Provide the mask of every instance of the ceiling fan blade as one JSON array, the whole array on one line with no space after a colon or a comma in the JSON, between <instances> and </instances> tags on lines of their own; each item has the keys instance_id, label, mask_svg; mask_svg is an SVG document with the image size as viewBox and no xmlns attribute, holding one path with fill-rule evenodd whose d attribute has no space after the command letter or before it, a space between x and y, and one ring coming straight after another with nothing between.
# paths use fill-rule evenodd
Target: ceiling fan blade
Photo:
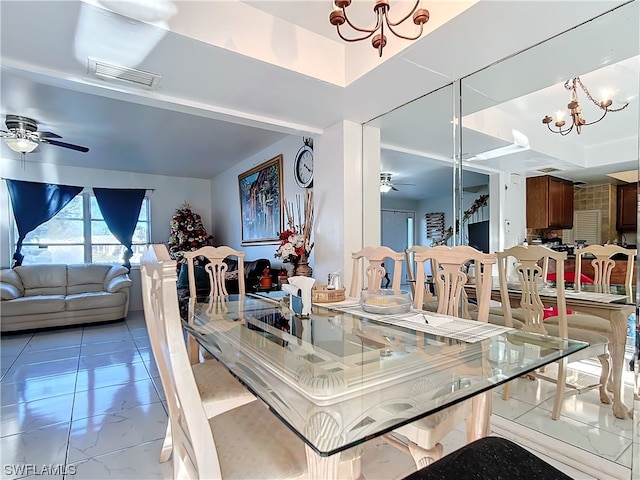
<instances>
[{"instance_id":1,"label":"ceiling fan blade","mask_svg":"<svg viewBox=\"0 0 640 480\"><path fill-rule=\"evenodd\" d=\"M394 185L411 186L416 186L416 184L404 183L394 183Z\"/></svg>"},{"instance_id":2,"label":"ceiling fan blade","mask_svg":"<svg viewBox=\"0 0 640 480\"><path fill-rule=\"evenodd\" d=\"M52 132L37 132L34 134L41 138L56 138L58 139L63 137L59 135Z\"/></svg>"},{"instance_id":3,"label":"ceiling fan blade","mask_svg":"<svg viewBox=\"0 0 640 480\"><path fill-rule=\"evenodd\" d=\"M85 153L89 151L89 148L82 146L72 144L55 140L53 140L46 138L41 138L42 142L57 146L74 150Z\"/></svg>"},{"instance_id":4,"label":"ceiling fan blade","mask_svg":"<svg viewBox=\"0 0 640 480\"><path fill-rule=\"evenodd\" d=\"M391 189L395 191L400 191L396 188L395 187L395 186L391 185Z\"/></svg>"}]
</instances>

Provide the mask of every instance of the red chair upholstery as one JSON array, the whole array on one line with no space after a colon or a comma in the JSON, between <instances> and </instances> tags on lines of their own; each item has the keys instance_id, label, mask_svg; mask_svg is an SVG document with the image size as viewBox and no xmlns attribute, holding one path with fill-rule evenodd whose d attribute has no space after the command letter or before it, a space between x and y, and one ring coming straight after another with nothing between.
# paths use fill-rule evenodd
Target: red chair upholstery
<instances>
[{"instance_id":1,"label":"red chair upholstery","mask_svg":"<svg viewBox=\"0 0 640 480\"><path fill-rule=\"evenodd\" d=\"M565 282L574 283L575 281L575 272L565 272L564 276ZM583 283L593 284L595 282L591 278L581 273L580 278L580 282ZM557 277L555 272L547 274L547 281L554 282L556 281Z\"/></svg>"}]
</instances>

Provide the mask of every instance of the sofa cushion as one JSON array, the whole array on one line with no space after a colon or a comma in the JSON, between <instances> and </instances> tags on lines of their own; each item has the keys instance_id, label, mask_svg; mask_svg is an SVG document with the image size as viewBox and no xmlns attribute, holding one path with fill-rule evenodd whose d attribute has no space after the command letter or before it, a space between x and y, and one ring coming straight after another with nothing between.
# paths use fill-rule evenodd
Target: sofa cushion
<instances>
[{"instance_id":1,"label":"sofa cushion","mask_svg":"<svg viewBox=\"0 0 640 480\"><path fill-rule=\"evenodd\" d=\"M98 292L103 291L104 280L107 273L111 268L111 265L101 264L77 264L77 265L67 265L67 294L74 294L88 292Z\"/></svg>"},{"instance_id":2,"label":"sofa cushion","mask_svg":"<svg viewBox=\"0 0 640 480\"><path fill-rule=\"evenodd\" d=\"M20 277L13 269L3 269L0 276L0 280L4 283L10 284L16 287L19 291L22 296L24 293L24 286Z\"/></svg>"},{"instance_id":3,"label":"sofa cushion","mask_svg":"<svg viewBox=\"0 0 640 480\"><path fill-rule=\"evenodd\" d=\"M67 293L67 266L59 264L30 265L14 267L14 270L19 276L24 286L24 297L38 295L63 295Z\"/></svg>"},{"instance_id":4,"label":"sofa cushion","mask_svg":"<svg viewBox=\"0 0 640 480\"><path fill-rule=\"evenodd\" d=\"M105 291L110 293L114 293L118 291L131 286L132 282L130 278L126 275L127 276L119 276L110 280L105 287Z\"/></svg>"},{"instance_id":5,"label":"sofa cushion","mask_svg":"<svg viewBox=\"0 0 640 480\"><path fill-rule=\"evenodd\" d=\"M127 296L125 292L121 292L113 294L102 291L103 292L91 292L75 294L70 294L66 296L66 311L73 311L114 307L122 305L123 301L123 296Z\"/></svg>"},{"instance_id":6,"label":"sofa cushion","mask_svg":"<svg viewBox=\"0 0 640 480\"><path fill-rule=\"evenodd\" d=\"M45 314L65 311L65 299L64 295L40 295L38 296L30 296L20 297L14 300L6 301L2 303L2 316L26 315L35 314Z\"/></svg>"},{"instance_id":7,"label":"sofa cushion","mask_svg":"<svg viewBox=\"0 0 640 480\"><path fill-rule=\"evenodd\" d=\"M2 300L10 300L15 299L21 296L20 291L14 285L7 283L2 283L0 286L0 294Z\"/></svg>"},{"instance_id":8,"label":"sofa cushion","mask_svg":"<svg viewBox=\"0 0 640 480\"><path fill-rule=\"evenodd\" d=\"M106 287L112 279L121 276L128 276L129 270L125 267L121 265L112 265L110 269L107 272L104 278L103 282L106 290Z\"/></svg>"}]
</instances>

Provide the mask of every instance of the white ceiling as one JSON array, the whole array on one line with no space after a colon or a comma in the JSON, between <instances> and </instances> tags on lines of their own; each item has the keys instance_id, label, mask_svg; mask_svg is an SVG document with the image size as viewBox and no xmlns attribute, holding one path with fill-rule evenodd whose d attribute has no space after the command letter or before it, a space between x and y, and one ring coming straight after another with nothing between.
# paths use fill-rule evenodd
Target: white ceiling
<instances>
[{"instance_id":1,"label":"white ceiling","mask_svg":"<svg viewBox=\"0 0 640 480\"><path fill-rule=\"evenodd\" d=\"M152 4L176 9L163 29L117 15L79 1L1 1L0 8L1 113L26 115L40 121L40 129L62 135L64 141L90 147L88 154L43 144L26 161L204 178L210 178L288 135L317 136L327 127L343 119L362 123L593 17L625 2L617 1L423 2L431 12L430 27L418 42L403 42L391 37L382 60L366 41L350 45L339 40L328 20L330 6L328 1L251 1L199 2L159 0ZM626 35L628 46L638 54L637 1L634 17L584 41L574 38L537 55L513 57L509 74L507 61L468 79L465 127L475 126L468 134L470 154L508 144L504 132L511 117L540 129L525 132L532 142L531 162L569 166L610 169L599 164L612 158L588 153L604 142L617 143L621 134L636 138L635 157L624 159L637 165L638 98L638 60L607 69L605 77L587 73L632 55L617 52L617 35ZM446 122L431 109L406 107L380 119L383 143L394 145L394 181L401 182L402 174L424 183L418 172L429 170L419 163L427 156L450 158L450 94L422 101L441 104L437 113L446 112ZM600 83L614 80L621 96L633 96L631 107L570 138L543 133L541 117L562 107L568 99L560 83L578 73L596 95ZM131 58L150 36L159 41L133 67L161 75L157 91L89 77L84 59L87 54L115 59ZM98 28L85 26L88 16L98 22L116 22L121 33L100 38ZM374 0L356 0L351 7L364 24ZM135 5L136 1L102 3L119 7ZM502 168L502 158L479 168ZM401 13L407 2L393 3L393 13ZM17 156L2 143L2 158ZM529 93L545 87L540 97Z\"/></svg>"}]
</instances>

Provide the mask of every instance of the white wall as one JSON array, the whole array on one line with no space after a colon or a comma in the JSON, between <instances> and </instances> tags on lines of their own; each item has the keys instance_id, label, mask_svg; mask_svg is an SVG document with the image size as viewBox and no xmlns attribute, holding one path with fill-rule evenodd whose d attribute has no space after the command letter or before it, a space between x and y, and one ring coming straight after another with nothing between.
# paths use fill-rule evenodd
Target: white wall
<instances>
[{"instance_id":1,"label":"white wall","mask_svg":"<svg viewBox=\"0 0 640 480\"><path fill-rule=\"evenodd\" d=\"M27 161L24 169L19 161L4 158L2 162L1 178L47 183L92 187L119 188L147 188L151 207L151 243L167 243L170 231L169 223L174 213L185 201L189 203L194 211L202 216L204 226L211 232L211 206L210 181L205 179L196 179L87 168L69 167L39 163L35 161ZM0 261L3 268L10 268L12 253L10 240L10 203L5 181L0 183ZM133 281L130 306L132 310L142 310L139 272L134 266L131 275Z\"/></svg>"},{"instance_id":2,"label":"white wall","mask_svg":"<svg viewBox=\"0 0 640 480\"><path fill-rule=\"evenodd\" d=\"M249 261L261 258L266 258L270 260L273 268L280 268L283 264L273 256L277 248L277 242L265 245L250 245L242 246L241 239L240 204L237 176L280 154L283 154L283 162L284 200L291 202L295 201L296 194L305 195L305 189L300 188L295 182L293 174L293 164L296 154L303 144L303 136L289 136L264 150L238 163L232 168L215 177L211 182L211 217L213 226L211 231L216 245L226 245L246 252L245 260ZM314 251L312 251L310 262L313 266ZM283 218L283 228L286 228L286 218ZM318 156L314 155L314 161Z\"/></svg>"}]
</instances>

